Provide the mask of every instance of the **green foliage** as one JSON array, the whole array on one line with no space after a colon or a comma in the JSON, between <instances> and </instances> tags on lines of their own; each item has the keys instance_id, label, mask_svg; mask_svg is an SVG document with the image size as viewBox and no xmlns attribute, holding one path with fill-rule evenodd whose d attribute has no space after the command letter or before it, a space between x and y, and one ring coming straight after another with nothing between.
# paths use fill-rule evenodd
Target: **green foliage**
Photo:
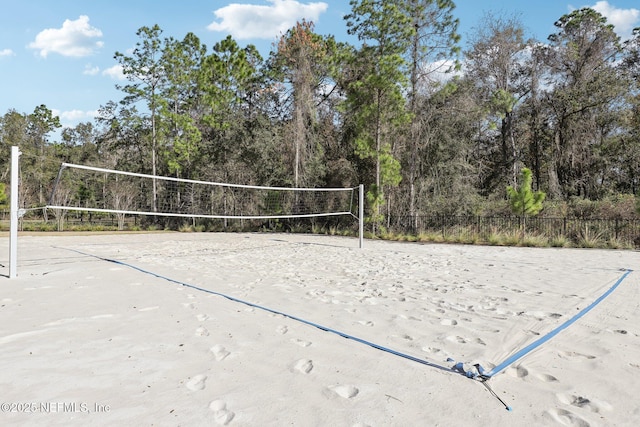
<instances>
[{"instance_id":1,"label":"green foliage","mask_svg":"<svg viewBox=\"0 0 640 427\"><path fill-rule=\"evenodd\" d=\"M167 143L162 151L169 173L184 177L192 177L194 173L193 169L201 157L201 150L202 134L197 122L197 117L194 113L199 107L197 93L198 81L201 71L201 66L206 54L206 48L194 34L190 33L180 42L171 38L165 41L162 53L162 66L166 76L166 84L161 87L161 99L159 99L160 108L159 113L161 133L167 137Z\"/></svg>"},{"instance_id":2,"label":"green foliage","mask_svg":"<svg viewBox=\"0 0 640 427\"><path fill-rule=\"evenodd\" d=\"M61 122L44 104L28 115L9 110L0 120L0 177L6 184L10 145L21 147L21 206L34 207L43 204L61 161L123 170L213 181L263 185L366 186L368 229L394 236L393 220L410 215L411 232L419 232L419 218L429 214L507 215L511 208L522 219L535 214L544 200L546 216L625 219L640 216L632 197L639 192L640 160L640 29L622 45L605 18L591 9L581 9L559 18L548 44L526 39L518 21L489 17L472 36L464 75L449 79L441 70L455 66L459 49L453 0L353 0L345 22L349 33L357 38L357 44L341 43L313 32L313 23L302 21L283 33L264 62L254 45L242 46L230 36L208 48L191 32L181 39L163 38L159 26L140 28L134 51L115 55L128 80L119 87L123 99L106 102L94 127L89 123L61 130L59 140L51 141ZM546 193L532 191L521 176L520 187L510 189L510 203L503 202L506 184L514 182L520 161L532 166L529 177ZM487 236L449 230L430 236L440 241L487 242ZM536 236L517 240L517 233L497 230L492 236L494 244L535 244ZM103 191L98 180L68 190L89 202ZM592 244L593 235L557 239L550 245ZM596 244L619 245L606 232ZM425 65L443 62L439 70L425 69ZM402 229L397 238L412 240ZM342 233L341 228L334 225L331 232Z\"/></svg>"},{"instance_id":3,"label":"green foliage","mask_svg":"<svg viewBox=\"0 0 640 427\"><path fill-rule=\"evenodd\" d=\"M521 172L520 185L517 189L512 186L507 186L507 191L512 211L517 215L523 218L527 216L535 216L543 209L543 202L546 196L545 192L532 190L532 175L531 170L527 168L523 168Z\"/></svg>"},{"instance_id":4,"label":"green foliage","mask_svg":"<svg viewBox=\"0 0 640 427\"><path fill-rule=\"evenodd\" d=\"M7 208L8 196L6 193L6 186L4 183L0 182L0 209L5 209Z\"/></svg>"},{"instance_id":5,"label":"green foliage","mask_svg":"<svg viewBox=\"0 0 640 427\"><path fill-rule=\"evenodd\" d=\"M409 45L409 40L416 29L410 25L410 19L396 3L378 0L351 0L352 13L345 17L349 33L358 37L364 44L360 50L356 51L349 62L352 72L358 76L348 83L346 105L353 119L355 152L361 159L373 159L375 165L374 180L368 195L371 208L371 218L374 225L374 234L383 216L380 209L384 202L384 186L397 186L401 180L400 165L394 153L394 145L400 129L410 122L410 117L403 94L408 82L406 75L407 64L403 56Z\"/></svg>"},{"instance_id":6,"label":"green foliage","mask_svg":"<svg viewBox=\"0 0 640 427\"><path fill-rule=\"evenodd\" d=\"M515 106L517 102L517 98L509 92L503 89L497 89L493 94L491 100L491 104L495 110L499 114L501 118L504 118L506 114L512 113Z\"/></svg>"},{"instance_id":7,"label":"green foliage","mask_svg":"<svg viewBox=\"0 0 640 427\"><path fill-rule=\"evenodd\" d=\"M573 196L596 198L606 194L603 183L607 181L607 177L593 173L589 166L606 162L603 154L614 147L624 114L619 110L624 108L629 89L629 82L618 66L622 53L619 37L603 15L590 8L582 8L563 16L556 22L557 32L549 36L550 43L548 47L541 50L544 60L543 72L551 71L557 84L547 90L545 104L549 105L548 123L553 123L553 143L548 151L550 184L549 191L552 196L566 198ZM637 144L629 144L628 149Z\"/></svg>"},{"instance_id":8,"label":"green foliage","mask_svg":"<svg viewBox=\"0 0 640 427\"><path fill-rule=\"evenodd\" d=\"M271 54L268 71L276 82L284 87L287 101L285 105L287 115L291 120L285 131L292 143L291 150L293 157L294 184L297 188L318 185L321 181L324 174L324 150L318 142L319 122L319 109L329 102L330 98L323 93L326 86L332 84L330 78L333 62L330 58L337 55L335 41L332 37L323 37L313 32L314 23L303 20L282 35L277 44L277 50Z\"/></svg>"}]
</instances>

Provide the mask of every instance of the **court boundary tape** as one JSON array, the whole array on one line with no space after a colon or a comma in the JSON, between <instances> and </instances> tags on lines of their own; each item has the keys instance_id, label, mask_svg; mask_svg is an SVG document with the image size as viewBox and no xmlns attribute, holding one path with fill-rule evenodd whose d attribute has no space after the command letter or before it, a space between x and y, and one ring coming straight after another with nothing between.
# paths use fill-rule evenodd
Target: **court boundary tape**
<instances>
[{"instance_id":1,"label":"court boundary tape","mask_svg":"<svg viewBox=\"0 0 640 427\"><path fill-rule=\"evenodd\" d=\"M219 292L204 288L162 275L146 269L121 261L100 256L69 248L61 248L108 262L127 267L163 280L206 293L222 297L231 301L239 303L274 314L282 316L316 328L360 343L371 347L421 364L448 372L466 376L465 373L457 369L441 365L404 353L400 352L384 346L332 328L274 309L244 300Z\"/></svg>"},{"instance_id":2,"label":"court boundary tape","mask_svg":"<svg viewBox=\"0 0 640 427\"><path fill-rule=\"evenodd\" d=\"M498 374L531 352L557 335L562 331L572 325L595 307L618 288L624 280L633 270L629 269L624 269L625 273L605 292L593 302L581 310L575 315L557 327L535 341L519 350L502 362L497 365L490 371L482 374L481 376L488 379Z\"/></svg>"},{"instance_id":3,"label":"court boundary tape","mask_svg":"<svg viewBox=\"0 0 640 427\"><path fill-rule=\"evenodd\" d=\"M634 270L628 269L621 269L625 272L607 291L575 315L542 337L519 350L489 371L484 370L480 365L476 365L477 374L465 371L461 362L452 367L443 366L372 342L308 320L228 295L174 279L119 260L107 258L75 249L67 248L61 248L104 261L127 267L148 275L176 284L206 293L222 297L231 301L239 303L290 319L368 346L381 351L412 361L447 372L465 376L471 379L480 381L493 397L498 399L509 412L513 408L503 401L488 384L489 380L522 358L566 329L589 312L618 288L623 281Z\"/></svg>"}]
</instances>

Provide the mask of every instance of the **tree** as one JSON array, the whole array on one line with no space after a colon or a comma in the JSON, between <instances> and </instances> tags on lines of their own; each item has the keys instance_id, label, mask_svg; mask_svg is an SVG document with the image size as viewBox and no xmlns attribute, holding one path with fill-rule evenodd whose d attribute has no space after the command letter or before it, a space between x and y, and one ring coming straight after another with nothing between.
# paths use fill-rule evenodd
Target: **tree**
<instances>
[{"instance_id":1,"label":"tree","mask_svg":"<svg viewBox=\"0 0 640 427\"><path fill-rule=\"evenodd\" d=\"M478 133L478 123L482 122L483 114L477 102L474 82L468 79L455 79L430 94L424 94L418 98L419 121L421 132L421 166L418 172L417 208L425 212L447 215L477 215L479 211L480 174L483 169L482 159L477 155L478 148L474 143Z\"/></svg>"},{"instance_id":2,"label":"tree","mask_svg":"<svg viewBox=\"0 0 640 427\"><path fill-rule=\"evenodd\" d=\"M549 127L546 122L547 115L545 109L545 103L544 92L541 81L543 74L544 61L543 59L545 47L538 43L533 42L529 62L528 96L520 110L521 119L524 123L525 131L523 136L528 142L528 148L523 155L523 163L532 165L532 172L534 180L534 185L538 190L543 184L543 170L546 166L545 157L548 150L546 149L550 144Z\"/></svg>"},{"instance_id":3,"label":"tree","mask_svg":"<svg viewBox=\"0 0 640 427\"><path fill-rule=\"evenodd\" d=\"M28 119L27 115L19 113L15 110L11 109L5 115L0 117L0 163L2 174L1 178L4 180L8 175L11 153L10 155L11 146L19 146L23 151L27 151L27 137Z\"/></svg>"},{"instance_id":4,"label":"tree","mask_svg":"<svg viewBox=\"0 0 640 427\"><path fill-rule=\"evenodd\" d=\"M28 116L28 125L27 132L35 150L35 155L38 159L39 166L37 167L34 175L37 182L38 192L38 205L42 207L45 203L44 192L44 182L54 178L47 173L46 164L46 148L48 144L48 134L61 127L59 116L54 116L51 110L44 105L40 105L35 108L33 113Z\"/></svg>"},{"instance_id":5,"label":"tree","mask_svg":"<svg viewBox=\"0 0 640 427\"><path fill-rule=\"evenodd\" d=\"M640 27L634 30L631 38L624 43L623 60L620 66L622 75L627 77L630 89L627 93L625 103L627 107L626 114L622 114L623 122L621 132L618 133L617 148L613 154L614 161L618 166L617 186L616 191L627 192L638 195L640 191Z\"/></svg>"},{"instance_id":6,"label":"tree","mask_svg":"<svg viewBox=\"0 0 640 427\"><path fill-rule=\"evenodd\" d=\"M120 105L112 101L100 108L96 120L99 126L99 133L95 140L103 165L110 168L117 168L133 172L148 173L147 165L149 154L147 150L150 132L150 116L142 115L135 106Z\"/></svg>"},{"instance_id":7,"label":"tree","mask_svg":"<svg viewBox=\"0 0 640 427\"><path fill-rule=\"evenodd\" d=\"M484 154L491 165L485 177L487 189L492 189L508 183L515 185L521 149L516 143L517 120L518 114L517 107L528 94L530 89L528 83L530 72L528 61L531 42L525 39L523 25L515 18L507 18L485 15L472 38L472 48L466 53L467 63L467 71L466 76L474 81L477 88L477 97L484 111L486 123L484 135L479 137L486 140L488 151Z\"/></svg>"},{"instance_id":8,"label":"tree","mask_svg":"<svg viewBox=\"0 0 640 427\"><path fill-rule=\"evenodd\" d=\"M521 172L520 185L517 189L513 186L507 186L507 192L512 212L521 218L522 233L524 234L526 226L526 216L536 216L543 208L543 202L546 196L545 192L539 191L532 191L532 175L531 170L527 168L523 168Z\"/></svg>"},{"instance_id":9,"label":"tree","mask_svg":"<svg viewBox=\"0 0 640 427\"><path fill-rule=\"evenodd\" d=\"M143 101L150 114L151 120L151 171L153 176L157 175L157 153L158 149L157 132L157 116L159 107L158 99L160 86L166 78L161 60L162 52L162 42L160 38L162 31L158 25L151 27L141 27L136 34L141 40L136 43L136 47L133 52L131 57L117 51L113 57L120 63L123 72L131 84L115 86L127 94L121 103L128 105ZM154 177L153 182L152 208L153 212L157 212L157 184Z\"/></svg>"},{"instance_id":10,"label":"tree","mask_svg":"<svg viewBox=\"0 0 640 427\"><path fill-rule=\"evenodd\" d=\"M568 198L572 196L587 197L597 197L607 191L602 185L608 183L608 179L603 180L600 174L602 155L610 141L609 137L617 131L616 121L621 116L616 110L623 106L622 99L629 86L620 76L616 67L621 52L619 38L603 16L591 8L582 8L561 17L555 24L559 31L549 36L549 44L545 51L546 85L548 89L545 94L549 111L548 123L552 126L553 133L548 165L549 175L549 191L556 197Z\"/></svg>"},{"instance_id":11,"label":"tree","mask_svg":"<svg viewBox=\"0 0 640 427\"><path fill-rule=\"evenodd\" d=\"M428 134L430 130L421 125L424 121L421 116L420 98L437 89L439 85L439 75L457 67L457 61L452 61L459 53L458 43L460 39L457 30L459 22L452 14L456 4L451 0L410 0L401 2L400 6L410 21L415 30L412 35L408 51L405 55L409 64L410 82L408 93L409 110L411 117L404 163L408 165L406 172L406 182L409 187L409 214L414 220L414 229L417 225L417 183L419 179L420 170L424 160L424 148L429 139Z\"/></svg>"},{"instance_id":12,"label":"tree","mask_svg":"<svg viewBox=\"0 0 640 427\"><path fill-rule=\"evenodd\" d=\"M205 58L199 80L202 97L201 105L203 113L200 122L204 145L205 155L216 168L210 167L209 178L228 181L248 182L248 178L244 177L247 172L246 168L241 167L242 161L241 156L248 143L245 138L246 127L257 126L260 114L255 112L256 92L265 87L255 88L261 84L260 68L263 61L255 46L249 45L243 48L230 36L214 45L213 52Z\"/></svg>"},{"instance_id":13,"label":"tree","mask_svg":"<svg viewBox=\"0 0 640 427\"><path fill-rule=\"evenodd\" d=\"M31 207L44 205L46 201L45 190L47 183L53 180L59 166L58 161L52 161L54 152L49 141L49 134L61 127L59 117L54 115L45 105L38 105L31 114L21 114L14 110L10 110L0 120L0 154L5 154L0 161L4 166L1 179L5 179L9 170L10 156L9 151L11 146L18 146L23 154L21 161L19 197L22 205Z\"/></svg>"},{"instance_id":14,"label":"tree","mask_svg":"<svg viewBox=\"0 0 640 427\"><path fill-rule=\"evenodd\" d=\"M194 166L201 156L202 133L198 125L202 115L202 97L198 82L206 52L206 48L193 33L189 33L180 41L170 38L166 39L163 47L162 58L163 69L166 76L166 84L161 88L160 107L159 111L167 140L163 156L168 168L168 172L179 177L194 178L195 171Z\"/></svg>"},{"instance_id":15,"label":"tree","mask_svg":"<svg viewBox=\"0 0 640 427\"><path fill-rule=\"evenodd\" d=\"M396 3L380 0L351 0L352 13L345 17L349 34L355 35L364 43L359 51L354 52L350 66L351 78L347 90L346 108L353 121L355 152L362 159L372 159L375 164L375 181L369 188L367 196L372 209L373 231L375 232L382 218L381 207L384 202L384 187L396 187L401 181L400 164L395 155L394 145L403 129L410 119L406 106L404 95L407 85L406 69L407 64L403 56L414 31L409 19Z\"/></svg>"},{"instance_id":16,"label":"tree","mask_svg":"<svg viewBox=\"0 0 640 427\"><path fill-rule=\"evenodd\" d=\"M327 58L334 43L332 38L325 39L313 32L314 24L303 20L283 34L278 41L276 51L271 54L271 70L275 75L275 79L285 84L284 94L288 100L294 147L294 186L298 187L303 186L307 187L317 185L323 173L322 162L322 151L316 133L319 118L317 108L325 98L321 92L332 85L328 78L329 66Z\"/></svg>"},{"instance_id":17,"label":"tree","mask_svg":"<svg viewBox=\"0 0 640 427\"><path fill-rule=\"evenodd\" d=\"M58 158L64 159L65 162L83 164L94 163L98 156L96 144L96 135L94 126L91 122L79 123L79 124L72 128L64 128L61 133L61 143L54 144L55 154Z\"/></svg>"}]
</instances>

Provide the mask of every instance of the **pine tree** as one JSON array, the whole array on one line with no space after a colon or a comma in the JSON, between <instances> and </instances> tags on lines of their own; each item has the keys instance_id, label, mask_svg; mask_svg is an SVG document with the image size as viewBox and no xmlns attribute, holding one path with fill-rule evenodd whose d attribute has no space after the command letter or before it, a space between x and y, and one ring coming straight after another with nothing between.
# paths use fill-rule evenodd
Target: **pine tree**
<instances>
[{"instance_id":1,"label":"pine tree","mask_svg":"<svg viewBox=\"0 0 640 427\"><path fill-rule=\"evenodd\" d=\"M410 21L396 3L380 0L351 0L352 13L346 16L348 33L356 36L363 44L359 51L355 52L350 65L353 78L347 87L346 106L355 127L355 154L361 159L375 162L375 182L369 186L367 197L372 212L370 218L375 234L383 218L381 208L384 203L384 188L397 187L402 178L400 163L396 157L395 143L402 130L410 121L410 115L406 109L406 101L404 97L408 82L406 75L407 63L403 56L409 46L409 41L415 29L410 25Z\"/></svg>"},{"instance_id":2,"label":"pine tree","mask_svg":"<svg viewBox=\"0 0 640 427\"><path fill-rule=\"evenodd\" d=\"M520 185L517 189L512 186L507 186L507 191L512 211L521 218L522 235L524 236L526 225L526 216L536 216L543 208L543 202L546 196L545 192L539 191L532 191L532 174L531 170L527 168L523 168L521 172L520 181Z\"/></svg>"}]
</instances>

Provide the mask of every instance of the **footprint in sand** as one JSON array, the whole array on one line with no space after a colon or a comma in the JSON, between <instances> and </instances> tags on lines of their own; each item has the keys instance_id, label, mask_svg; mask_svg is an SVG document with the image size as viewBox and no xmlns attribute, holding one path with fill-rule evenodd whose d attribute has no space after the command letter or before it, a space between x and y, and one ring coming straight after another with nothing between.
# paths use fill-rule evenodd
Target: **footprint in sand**
<instances>
[{"instance_id":1,"label":"footprint in sand","mask_svg":"<svg viewBox=\"0 0 640 427\"><path fill-rule=\"evenodd\" d=\"M458 324L459 323L455 320L451 319L444 319L442 320L441 320L440 324L446 326L454 326Z\"/></svg>"},{"instance_id":2,"label":"footprint in sand","mask_svg":"<svg viewBox=\"0 0 640 427\"><path fill-rule=\"evenodd\" d=\"M283 325L276 327L276 332L277 332L283 335L287 333L288 331L288 327L284 325Z\"/></svg>"},{"instance_id":3,"label":"footprint in sand","mask_svg":"<svg viewBox=\"0 0 640 427\"><path fill-rule=\"evenodd\" d=\"M291 370L291 372L299 372L304 374L308 374L312 371L314 366L312 361L307 359L300 359L292 365Z\"/></svg>"},{"instance_id":4,"label":"footprint in sand","mask_svg":"<svg viewBox=\"0 0 640 427\"><path fill-rule=\"evenodd\" d=\"M525 368L522 366L516 366L518 367L508 369L507 374L513 377L520 378L524 378L528 376L529 375L529 371Z\"/></svg>"},{"instance_id":5,"label":"footprint in sand","mask_svg":"<svg viewBox=\"0 0 640 427\"><path fill-rule=\"evenodd\" d=\"M436 354L441 352L442 351L441 349L432 347L425 346L421 348L424 352Z\"/></svg>"},{"instance_id":6,"label":"footprint in sand","mask_svg":"<svg viewBox=\"0 0 640 427\"><path fill-rule=\"evenodd\" d=\"M205 321L209 319L209 316L205 314L198 314L196 317L198 321Z\"/></svg>"},{"instance_id":7,"label":"footprint in sand","mask_svg":"<svg viewBox=\"0 0 640 427\"><path fill-rule=\"evenodd\" d=\"M358 323L364 326L368 326L370 327L374 326L374 322L370 321L369 321L361 320L363 321L358 321Z\"/></svg>"},{"instance_id":8,"label":"footprint in sand","mask_svg":"<svg viewBox=\"0 0 640 427\"><path fill-rule=\"evenodd\" d=\"M309 347L312 343L308 341L297 339L292 339L291 341L296 344L302 347Z\"/></svg>"},{"instance_id":9,"label":"footprint in sand","mask_svg":"<svg viewBox=\"0 0 640 427\"><path fill-rule=\"evenodd\" d=\"M216 345L212 347L211 346L210 350L214 355L217 361L221 361L225 359L226 357L230 355L230 352L226 350L224 346L220 345Z\"/></svg>"},{"instance_id":10,"label":"footprint in sand","mask_svg":"<svg viewBox=\"0 0 640 427\"><path fill-rule=\"evenodd\" d=\"M467 341L465 338L458 336L447 336L445 339L448 341L456 343L464 344L468 342Z\"/></svg>"},{"instance_id":11,"label":"footprint in sand","mask_svg":"<svg viewBox=\"0 0 640 427\"><path fill-rule=\"evenodd\" d=\"M195 307L194 303L182 303L183 307L191 309L194 309Z\"/></svg>"},{"instance_id":12,"label":"footprint in sand","mask_svg":"<svg viewBox=\"0 0 640 427\"><path fill-rule=\"evenodd\" d=\"M591 360L596 358L596 356L584 354L576 352L571 352L559 351L558 353L561 357L570 358L582 358L586 359Z\"/></svg>"},{"instance_id":13,"label":"footprint in sand","mask_svg":"<svg viewBox=\"0 0 640 427\"><path fill-rule=\"evenodd\" d=\"M205 381L206 383L207 376L203 375L197 375L192 378L186 383L186 387L190 390L194 391L203 390L206 386Z\"/></svg>"},{"instance_id":14,"label":"footprint in sand","mask_svg":"<svg viewBox=\"0 0 640 427\"><path fill-rule=\"evenodd\" d=\"M215 422L219 425L226 425L230 423L233 419L235 415L234 413L226 408L226 403L221 400L215 400L210 403L209 408L213 413Z\"/></svg>"},{"instance_id":15,"label":"footprint in sand","mask_svg":"<svg viewBox=\"0 0 640 427\"><path fill-rule=\"evenodd\" d=\"M336 395L346 399L351 399L358 395L359 391L357 387L350 385L338 385L334 386L330 386L326 388L325 396L330 397Z\"/></svg>"},{"instance_id":16,"label":"footprint in sand","mask_svg":"<svg viewBox=\"0 0 640 427\"><path fill-rule=\"evenodd\" d=\"M209 332L206 328L202 327L198 327L195 332L195 335L200 336L209 336Z\"/></svg>"},{"instance_id":17,"label":"footprint in sand","mask_svg":"<svg viewBox=\"0 0 640 427\"><path fill-rule=\"evenodd\" d=\"M566 405L574 406L580 408L585 408L595 413L600 413L603 411L610 411L614 408L612 405L606 402L602 401L594 401L582 396L571 395L567 394L557 394L556 396L560 402Z\"/></svg>"},{"instance_id":18,"label":"footprint in sand","mask_svg":"<svg viewBox=\"0 0 640 427\"><path fill-rule=\"evenodd\" d=\"M558 380L557 378L551 375L547 374L536 374L536 377L542 381L547 382L557 382Z\"/></svg>"},{"instance_id":19,"label":"footprint in sand","mask_svg":"<svg viewBox=\"0 0 640 427\"><path fill-rule=\"evenodd\" d=\"M567 410L554 408L547 411L547 414L556 422L561 425L567 426L582 427L590 427L590 423L584 419L577 415Z\"/></svg>"}]
</instances>

